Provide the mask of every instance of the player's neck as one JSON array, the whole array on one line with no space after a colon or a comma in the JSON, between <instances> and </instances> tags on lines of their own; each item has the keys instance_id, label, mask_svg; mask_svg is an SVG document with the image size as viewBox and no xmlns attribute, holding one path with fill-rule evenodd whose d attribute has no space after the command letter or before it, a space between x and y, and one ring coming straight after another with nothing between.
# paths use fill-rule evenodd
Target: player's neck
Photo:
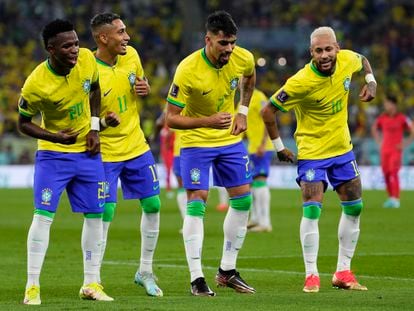
<instances>
[{"instance_id":1,"label":"player's neck","mask_svg":"<svg viewBox=\"0 0 414 311\"><path fill-rule=\"evenodd\" d=\"M103 62L111 66L113 66L115 65L117 61L118 55L113 55L107 51L108 50L98 48L95 55L96 57L97 58Z\"/></svg>"},{"instance_id":2,"label":"player's neck","mask_svg":"<svg viewBox=\"0 0 414 311\"><path fill-rule=\"evenodd\" d=\"M61 66L57 63L59 62L54 61L53 58L49 57L47 60L49 68L56 74L60 76L65 76L69 74L71 70L72 69L67 67Z\"/></svg>"},{"instance_id":3,"label":"player's neck","mask_svg":"<svg viewBox=\"0 0 414 311\"><path fill-rule=\"evenodd\" d=\"M210 52L209 54L209 51L207 47L205 47L204 52L205 50L205 55L207 59L214 68L219 69L223 67L223 65L219 63L217 59L216 60Z\"/></svg>"}]
</instances>

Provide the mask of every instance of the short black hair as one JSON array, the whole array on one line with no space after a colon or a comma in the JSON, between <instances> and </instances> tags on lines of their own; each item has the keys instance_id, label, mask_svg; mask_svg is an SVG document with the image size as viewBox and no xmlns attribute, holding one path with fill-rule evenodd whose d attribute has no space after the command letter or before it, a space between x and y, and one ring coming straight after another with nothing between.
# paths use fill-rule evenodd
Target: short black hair
<instances>
[{"instance_id":1,"label":"short black hair","mask_svg":"<svg viewBox=\"0 0 414 311\"><path fill-rule=\"evenodd\" d=\"M232 17L228 12L224 11L220 10L222 11L217 11L209 15L205 26L206 27L206 31L210 31L214 34L218 34L219 31L221 31L227 36L232 35L236 35L238 30L238 29Z\"/></svg>"},{"instance_id":2,"label":"short black hair","mask_svg":"<svg viewBox=\"0 0 414 311\"><path fill-rule=\"evenodd\" d=\"M114 20L119 19L120 19L120 15L113 13L102 13L95 15L91 20L90 24L92 31L94 31L99 27L106 24L111 24Z\"/></svg>"},{"instance_id":3,"label":"short black hair","mask_svg":"<svg viewBox=\"0 0 414 311\"><path fill-rule=\"evenodd\" d=\"M70 21L66 20L58 19L56 19L46 25L45 26L42 31L42 36L45 48L47 48L49 40L54 37L58 34L64 32L72 31L74 30L74 26Z\"/></svg>"},{"instance_id":4,"label":"short black hair","mask_svg":"<svg viewBox=\"0 0 414 311\"><path fill-rule=\"evenodd\" d=\"M396 96L393 94L387 94L386 97L387 100L391 102L395 105L397 105L398 101Z\"/></svg>"}]
</instances>

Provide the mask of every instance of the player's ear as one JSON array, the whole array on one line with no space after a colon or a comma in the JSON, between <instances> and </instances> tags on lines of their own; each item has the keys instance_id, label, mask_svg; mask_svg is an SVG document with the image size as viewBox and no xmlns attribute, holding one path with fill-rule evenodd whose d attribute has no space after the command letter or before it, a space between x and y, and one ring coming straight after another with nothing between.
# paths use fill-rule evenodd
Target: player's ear
<instances>
[{"instance_id":1,"label":"player's ear","mask_svg":"<svg viewBox=\"0 0 414 311\"><path fill-rule=\"evenodd\" d=\"M107 37L105 33L100 33L98 36L99 39L102 43L106 44L108 41Z\"/></svg>"}]
</instances>

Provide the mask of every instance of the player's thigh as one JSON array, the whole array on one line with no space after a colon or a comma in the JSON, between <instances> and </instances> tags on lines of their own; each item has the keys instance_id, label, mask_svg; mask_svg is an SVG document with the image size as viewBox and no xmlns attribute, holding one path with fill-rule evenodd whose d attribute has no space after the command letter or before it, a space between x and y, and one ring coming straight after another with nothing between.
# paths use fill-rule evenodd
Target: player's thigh
<instances>
[{"instance_id":1,"label":"player's thigh","mask_svg":"<svg viewBox=\"0 0 414 311\"><path fill-rule=\"evenodd\" d=\"M205 148L192 147L190 148L182 148L180 155L180 162L181 172L180 172L183 183L184 188L191 190L209 190L209 173L212 162L217 156L217 148Z\"/></svg>"},{"instance_id":2,"label":"player's thigh","mask_svg":"<svg viewBox=\"0 0 414 311\"><path fill-rule=\"evenodd\" d=\"M329 166L329 160L298 160L298 167L297 171L298 175L296 181L301 189L303 202L313 201L322 202L324 192L326 191L328 183L326 176L327 167Z\"/></svg>"},{"instance_id":3,"label":"player's thigh","mask_svg":"<svg viewBox=\"0 0 414 311\"><path fill-rule=\"evenodd\" d=\"M85 152L86 153L80 153L75 155L76 161L76 175L66 188L68 196L73 212L86 213L102 213L105 200L106 189L105 174L101 156L100 154L95 155L91 155Z\"/></svg>"},{"instance_id":4,"label":"player's thigh","mask_svg":"<svg viewBox=\"0 0 414 311\"><path fill-rule=\"evenodd\" d=\"M220 151L218 157L215 158L213 162L213 173L214 185L229 188L235 187L252 183L252 175L250 163L250 159L242 142L228 146L220 147Z\"/></svg>"},{"instance_id":5,"label":"player's thigh","mask_svg":"<svg viewBox=\"0 0 414 311\"><path fill-rule=\"evenodd\" d=\"M255 154L251 154L249 155L250 159L250 164L253 178L255 178L259 176L268 176L270 168L271 160L273 156L273 151L266 151L263 156L259 156Z\"/></svg>"},{"instance_id":6,"label":"player's thigh","mask_svg":"<svg viewBox=\"0 0 414 311\"><path fill-rule=\"evenodd\" d=\"M151 151L150 150L137 157L127 161L125 161L125 165L121 173L120 178L124 199L141 199L160 194L159 182L156 165Z\"/></svg>"},{"instance_id":7,"label":"player's thigh","mask_svg":"<svg viewBox=\"0 0 414 311\"><path fill-rule=\"evenodd\" d=\"M115 203L117 202L117 198L118 184L119 177L125 165L125 161L122 161L118 162L105 162L103 163L104 167L106 184L105 199L106 203Z\"/></svg>"},{"instance_id":8,"label":"player's thigh","mask_svg":"<svg viewBox=\"0 0 414 311\"><path fill-rule=\"evenodd\" d=\"M75 161L69 157L69 154L51 151L38 151L36 154L35 162L33 190L34 194L34 202L35 208L55 212L59 203L60 197L63 191L71 180L74 178L76 172Z\"/></svg>"}]
</instances>

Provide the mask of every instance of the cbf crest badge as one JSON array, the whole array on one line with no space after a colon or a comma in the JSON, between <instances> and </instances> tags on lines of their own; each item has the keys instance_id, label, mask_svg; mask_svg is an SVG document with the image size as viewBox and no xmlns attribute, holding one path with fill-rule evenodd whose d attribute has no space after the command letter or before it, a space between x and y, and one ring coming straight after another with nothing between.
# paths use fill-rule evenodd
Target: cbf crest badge
<instances>
[{"instance_id":1,"label":"cbf crest badge","mask_svg":"<svg viewBox=\"0 0 414 311\"><path fill-rule=\"evenodd\" d=\"M237 88L239 79L238 77L234 78L230 81L230 89L233 90Z\"/></svg>"},{"instance_id":2,"label":"cbf crest badge","mask_svg":"<svg viewBox=\"0 0 414 311\"><path fill-rule=\"evenodd\" d=\"M191 168L190 175L192 183L193 184L200 184L200 170L197 168L193 168L192 170Z\"/></svg>"},{"instance_id":3,"label":"cbf crest badge","mask_svg":"<svg viewBox=\"0 0 414 311\"><path fill-rule=\"evenodd\" d=\"M315 171L313 169L309 169L308 171L307 169L305 176L306 176L306 180L309 181L313 181L315 177Z\"/></svg>"},{"instance_id":4,"label":"cbf crest badge","mask_svg":"<svg viewBox=\"0 0 414 311\"><path fill-rule=\"evenodd\" d=\"M46 188L42 190L42 194L41 196L42 200L41 204L44 205L50 205L50 203L52 196L52 190L48 188Z\"/></svg>"},{"instance_id":5,"label":"cbf crest badge","mask_svg":"<svg viewBox=\"0 0 414 311\"><path fill-rule=\"evenodd\" d=\"M349 91L351 81L350 78L347 77L344 81L343 83L345 91Z\"/></svg>"},{"instance_id":6,"label":"cbf crest badge","mask_svg":"<svg viewBox=\"0 0 414 311\"><path fill-rule=\"evenodd\" d=\"M88 79L87 79L83 81L82 86L83 91L87 94L90 92L91 86L91 81Z\"/></svg>"},{"instance_id":7,"label":"cbf crest badge","mask_svg":"<svg viewBox=\"0 0 414 311\"><path fill-rule=\"evenodd\" d=\"M133 72L132 72L128 74L128 79L131 87L133 87L135 83L136 78L136 74Z\"/></svg>"}]
</instances>

